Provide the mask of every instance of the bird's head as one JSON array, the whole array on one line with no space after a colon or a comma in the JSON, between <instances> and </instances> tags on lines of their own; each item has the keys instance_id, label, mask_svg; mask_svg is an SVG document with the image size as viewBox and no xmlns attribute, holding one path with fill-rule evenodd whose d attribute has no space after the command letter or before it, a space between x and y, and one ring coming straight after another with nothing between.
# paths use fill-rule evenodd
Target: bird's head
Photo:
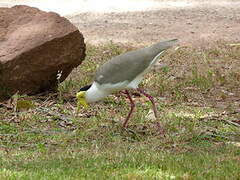
<instances>
[{"instance_id":1,"label":"bird's head","mask_svg":"<svg viewBox=\"0 0 240 180\"><path fill-rule=\"evenodd\" d=\"M86 100L86 92L91 86L92 85L89 85L82 87L78 93L76 95L77 101L77 105L78 111L82 105L84 107L87 108L89 106Z\"/></svg>"},{"instance_id":2,"label":"bird's head","mask_svg":"<svg viewBox=\"0 0 240 180\"><path fill-rule=\"evenodd\" d=\"M81 91L76 94L77 102L77 107L79 111L81 105L84 107L88 107L88 105L86 101L86 91Z\"/></svg>"}]
</instances>

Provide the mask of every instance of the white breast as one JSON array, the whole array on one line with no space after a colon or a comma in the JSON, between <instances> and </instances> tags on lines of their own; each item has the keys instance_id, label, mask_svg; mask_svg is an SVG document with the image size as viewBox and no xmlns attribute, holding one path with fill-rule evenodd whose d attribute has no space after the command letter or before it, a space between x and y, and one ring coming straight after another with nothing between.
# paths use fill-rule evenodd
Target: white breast
<instances>
[{"instance_id":1,"label":"white breast","mask_svg":"<svg viewBox=\"0 0 240 180\"><path fill-rule=\"evenodd\" d=\"M114 84L104 84L100 85L100 84L94 81L90 88L86 91L86 101L89 103L95 102L100 100L113 93L121 90L126 89L127 84L130 82L126 81Z\"/></svg>"}]
</instances>

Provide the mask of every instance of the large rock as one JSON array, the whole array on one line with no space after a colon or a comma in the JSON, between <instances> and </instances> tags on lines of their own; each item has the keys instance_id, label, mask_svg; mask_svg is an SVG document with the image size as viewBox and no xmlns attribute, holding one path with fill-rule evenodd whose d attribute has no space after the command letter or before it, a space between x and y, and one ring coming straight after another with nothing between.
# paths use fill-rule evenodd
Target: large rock
<instances>
[{"instance_id":1,"label":"large rock","mask_svg":"<svg viewBox=\"0 0 240 180\"><path fill-rule=\"evenodd\" d=\"M49 13L41 11L38 9L26 6L15 6L11 8L0 8L0 100L10 96L16 92L29 94L33 94L55 88L57 83L57 75L58 71L62 71L62 75L60 81L62 81L67 77L74 67L80 65L85 56L85 49L84 38L77 28L70 23L66 18L62 17L55 13L51 12Z\"/></svg>"}]
</instances>

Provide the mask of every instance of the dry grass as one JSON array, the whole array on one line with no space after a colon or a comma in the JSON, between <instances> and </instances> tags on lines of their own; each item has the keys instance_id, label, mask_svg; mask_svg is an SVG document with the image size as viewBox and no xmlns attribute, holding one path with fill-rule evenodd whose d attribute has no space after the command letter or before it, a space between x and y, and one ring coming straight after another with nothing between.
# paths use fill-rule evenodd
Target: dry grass
<instances>
[{"instance_id":1,"label":"dry grass","mask_svg":"<svg viewBox=\"0 0 240 180\"><path fill-rule=\"evenodd\" d=\"M170 50L146 77L141 85L156 98L159 118L155 119L148 115L152 105L143 97L135 94L134 98L137 103L137 109L130 121L129 129L122 129L122 122L129 109L128 101L122 97L113 95L87 109L82 109L77 114L75 94L81 86L91 83L96 68L111 57L127 51L134 48L110 43L99 47L88 45L87 57L82 66L72 72L68 79L59 85L58 92L32 96L15 95L12 99L0 104L0 165L2 169L0 173L1 179L39 179L39 177L46 179L95 179L99 178L122 179L152 179L156 178L169 179L236 179L239 175L239 150L240 128L240 46L230 46L225 42L218 42L215 47L203 49L194 49L190 47L181 47Z\"/></svg>"}]
</instances>

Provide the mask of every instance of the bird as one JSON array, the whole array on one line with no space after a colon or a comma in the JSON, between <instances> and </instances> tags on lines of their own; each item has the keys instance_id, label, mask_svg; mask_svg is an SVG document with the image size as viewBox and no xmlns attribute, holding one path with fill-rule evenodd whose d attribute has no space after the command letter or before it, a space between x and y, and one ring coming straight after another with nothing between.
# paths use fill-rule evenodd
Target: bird
<instances>
[{"instance_id":1,"label":"bird","mask_svg":"<svg viewBox=\"0 0 240 180\"><path fill-rule=\"evenodd\" d=\"M135 50L129 51L123 54L114 57L105 63L97 69L93 82L89 85L84 86L80 90L76 95L77 101L77 105L78 111L82 107L89 107L89 103L97 102L103 99L109 95L118 92L123 92L128 98L130 102L130 110L123 124L124 129L128 127L128 122L132 114L135 107L135 103L131 96L131 89L136 90L141 94L147 97L151 101L155 117L157 118L157 112L155 102L153 97L140 88L138 86L142 80L143 80L144 76L159 59L167 49L173 46L178 40L176 38L171 40L163 41L159 42L147 47Z\"/></svg>"}]
</instances>

